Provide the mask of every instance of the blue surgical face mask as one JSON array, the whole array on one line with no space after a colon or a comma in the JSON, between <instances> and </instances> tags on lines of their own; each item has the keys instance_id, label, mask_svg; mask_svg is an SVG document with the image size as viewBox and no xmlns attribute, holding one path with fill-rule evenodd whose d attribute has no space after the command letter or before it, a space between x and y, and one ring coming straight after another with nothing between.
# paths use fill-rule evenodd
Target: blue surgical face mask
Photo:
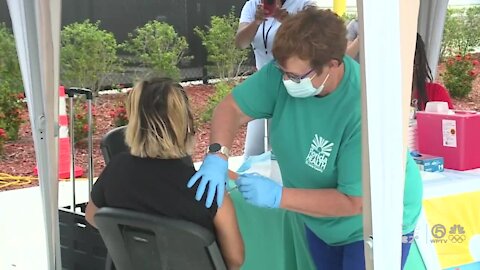
<instances>
[{"instance_id":1,"label":"blue surgical face mask","mask_svg":"<svg viewBox=\"0 0 480 270\"><path fill-rule=\"evenodd\" d=\"M301 79L298 83L293 81L289 79L283 81L284 84L288 93L293 97L298 98L305 98L314 96L319 94L323 91L325 84L329 77L329 72L321 85L317 88L313 87L312 80L315 76L311 78L305 78Z\"/></svg>"}]
</instances>

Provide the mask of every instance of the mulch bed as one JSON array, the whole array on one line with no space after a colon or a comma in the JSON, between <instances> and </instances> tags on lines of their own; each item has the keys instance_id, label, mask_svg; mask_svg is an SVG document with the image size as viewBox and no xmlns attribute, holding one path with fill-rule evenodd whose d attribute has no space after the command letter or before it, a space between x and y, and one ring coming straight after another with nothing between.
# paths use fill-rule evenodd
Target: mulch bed
<instances>
[{"instance_id":1,"label":"mulch bed","mask_svg":"<svg viewBox=\"0 0 480 270\"><path fill-rule=\"evenodd\" d=\"M0 172L15 176L34 176L33 171L36 164L35 155L32 136L29 122L27 121L21 127L19 140L5 143L5 152L4 156L0 161ZM117 104L125 98L124 94L116 94L114 95L102 95L95 99L96 127L93 138L94 144L93 150L94 160L94 175L98 176L105 166L100 148L100 141L103 135L114 127L110 114ZM213 86L209 85L193 85L185 88L196 119L196 123L200 123L199 118L209 98L214 92ZM209 139L210 123L205 123L196 127L196 137L195 152L193 157L194 161L201 161L206 151ZM86 177L87 159L87 146L82 144L76 148L75 157L76 165L85 169L85 173L84 177ZM243 151L246 129L244 126L237 135L232 148L232 155L242 155ZM37 180L33 180L30 184L19 186L9 186L4 188L0 188L0 191L27 187L39 185ZM28 120L28 115L26 112L23 117Z\"/></svg>"}]
</instances>

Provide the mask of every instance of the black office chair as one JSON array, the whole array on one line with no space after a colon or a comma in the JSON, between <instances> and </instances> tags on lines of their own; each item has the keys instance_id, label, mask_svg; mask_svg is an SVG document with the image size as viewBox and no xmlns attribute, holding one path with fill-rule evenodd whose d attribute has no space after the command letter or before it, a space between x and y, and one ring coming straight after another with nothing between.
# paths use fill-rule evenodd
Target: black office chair
<instances>
[{"instance_id":1,"label":"black office chair","mask_svg":"<svg viewBox=\"0 0 480 270\"><path fill-rule=\"evenodd\" d=\"M129 148L125 142L125 134L126 126L121 126L111 130L106 134L104 136L101 141L100 146L105 163L108 164L112 158L114 156L122 152L128 152Z\"/></svg>"},{"instance_id":2,"label":"black office chair","mask_svg":"<svg viewBox=\"0 0 480 270\"><path fill-rule=\"evenodd\" d=\"M135 269L142 270L185 270L189 269L204 270L226 270L226 266L213 234L205 228L187 221L158 216L122 209L105 207L98 210L95 216L95 221L102 237L112 258L117 270L131 270Z\"/></svg>"}]
</instances>

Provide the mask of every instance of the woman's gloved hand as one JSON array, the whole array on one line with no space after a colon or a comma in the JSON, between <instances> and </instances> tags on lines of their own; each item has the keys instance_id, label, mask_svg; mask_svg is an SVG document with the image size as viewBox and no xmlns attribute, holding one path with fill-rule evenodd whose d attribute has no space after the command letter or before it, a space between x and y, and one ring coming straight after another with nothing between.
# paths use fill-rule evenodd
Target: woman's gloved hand
<instances>
[{"instance_id":1,"label":"woman's gloved hand","mask_svg":"<svg viewBox=\"0 0 480 270\"><path fill-rule=\"evenodd\" d=\"M236 182L238 189L241 193L244 199L248 202L257 206L271 208L278 208L280 205L282 194L282 186L272 180L271 179L256 173L245 174L241 175Z\"/></svg>"},{"instance_id":2,"label":"woman's gloved hand","mask_svg":"<svg viewBox=\"0 0 480 270\"><path fill-rule=\"evenodd\" d=\"M208 182L208 187L209 185L206 201L206 207L210 208L212 204L216 193L217 199L217 204L219 208L222 205L227 177L228 167L228 161L215 154L208 154L204 160L198 172L193 175L187 184L187 187L190 188L201 178L200 183L197 190L195 198L198 201L202 200L204 193Z\"/></svg>"}]
</instances>

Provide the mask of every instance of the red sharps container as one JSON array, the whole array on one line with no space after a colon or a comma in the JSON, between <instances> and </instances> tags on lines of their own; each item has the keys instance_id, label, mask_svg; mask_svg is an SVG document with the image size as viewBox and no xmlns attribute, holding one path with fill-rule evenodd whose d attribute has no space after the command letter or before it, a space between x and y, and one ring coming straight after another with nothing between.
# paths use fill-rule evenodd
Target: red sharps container
<instances>
[{"instance_id":1,"label":"red sharps container","mask_svg":"<svg viewBox=\"0 0 480 270\"><path fill-rule=\"evenodd\" d=\"M443 157L445 168L463 171L480 167L480 113L473 111L453 111L453 113L439 113L417 112L417 121L418 149L420 153L425 154Z\"/></svg>"}]
</instances>

